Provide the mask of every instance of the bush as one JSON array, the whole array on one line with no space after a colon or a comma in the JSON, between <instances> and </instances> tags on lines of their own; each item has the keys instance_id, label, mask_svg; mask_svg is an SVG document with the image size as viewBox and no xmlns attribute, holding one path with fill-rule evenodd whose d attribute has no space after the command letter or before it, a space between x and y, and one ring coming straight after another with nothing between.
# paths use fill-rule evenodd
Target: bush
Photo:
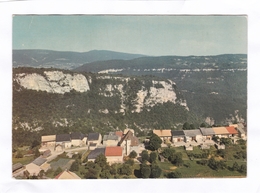
<instances>
[{"instance_id":1,"label":"bush","mask_svg":"<svg viewBox=\"0 0 260 193\"><path fill-rule=\"evenodd\" d=\"M130 152L129 157L130 158L136 158L137 156L137 154L134 150Z\"/></svg>"}]
</instances>

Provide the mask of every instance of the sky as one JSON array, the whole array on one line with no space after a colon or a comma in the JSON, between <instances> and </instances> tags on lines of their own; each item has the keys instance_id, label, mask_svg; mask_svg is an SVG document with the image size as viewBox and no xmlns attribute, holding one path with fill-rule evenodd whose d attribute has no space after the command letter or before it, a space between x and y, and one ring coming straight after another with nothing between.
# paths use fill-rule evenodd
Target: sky
<instances>
[{"instance_id":1,"label":"sky","mask_svg":"<svg viewBox=\"0 0 260 193\"><path fill-rule=\"evenodd\" d=\"M153 15L147 16L101 15L15 15L13 18L13 49L44 49L60 51L67 51L86 52L92 50L109 50L129 53L142 54L154 56L167 55L178 55L182 56L193 55L243 54L247 53L247 16L157 16Z\"/></svg>"}]
</instances>

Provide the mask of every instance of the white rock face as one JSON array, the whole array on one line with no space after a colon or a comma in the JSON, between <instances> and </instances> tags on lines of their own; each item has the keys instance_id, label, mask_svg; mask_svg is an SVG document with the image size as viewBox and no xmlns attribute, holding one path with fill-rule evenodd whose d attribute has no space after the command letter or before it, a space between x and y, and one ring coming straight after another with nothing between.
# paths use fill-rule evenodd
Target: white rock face
<instances>
[{"instance_id":1,"label":"white rock face","mask_svg":"<svg viewBox=\"0 0 260 193\"><path fill-rule=\"evenodd\" d=\"M175 102L177 98L176 94L172 86L172 84L170 84L164 81L153 81L153 84L160 84L164 87L162 88L160 88L150 87L150 96L145 102L145 104L152 107L153 106L158 103L164 103L169 101L175 103Z\"/></svg>"},{"instance_id":2,"label":"white rock face","mask_svg":"<svg viewBox=\"0 0 260 193\"><path fill-rule=\"evenodd\" d=\"M87 80L86 77L80 74L70 75L72 74L64 74L63 72L59 71L45 71L44 73L46 77L46 78L43 76L39 74L34 73L32 74L18 74L16 77L17 82L22 86L25 88L40 91L45 91L51 93L56 93L63 94L67 92L69 92L74 89L78 92L85 92L89 90L89 85Z\"/></svg>"}]
</instances>

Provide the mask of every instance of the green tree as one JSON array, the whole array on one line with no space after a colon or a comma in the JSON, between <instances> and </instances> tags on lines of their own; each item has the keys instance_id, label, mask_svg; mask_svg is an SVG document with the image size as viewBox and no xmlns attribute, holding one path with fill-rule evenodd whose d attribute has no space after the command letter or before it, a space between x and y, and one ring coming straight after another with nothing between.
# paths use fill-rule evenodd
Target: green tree
<instances>
[{"instance_id":1,"label":"green tree","mask_svg":"<svg viewBox=\"0 0 260 193\"><path fill-rule=\"evenodd\" d=\"M175 153L175 149L171 148L165 148L161 154L163 156L168 159L169 159L169 157L173 155Z\"/></svg>"},{"instance_id":2,"label":"green tree","mask_svg":"<svg viewBox=\"0 0 260 193\"><path fill-rule=\"evenodd\" d=\"M154 150L158 150L161 146L162 142L161 138L155 134L152 134L150 138L149 144L149 148L154 151Z\"/></svg>"},{"instance_id":3,"label":"green tree","mask_svg":"<svg viewBox=\"0 0 260 193\"><path fill-rule=\"evenodd\" d=\"M144 163L142 164L141 165L141 172L142 178L149 178L151 174L151 170L150 166Z\"/></svg>"},{"instance_id":4,"label":"green tree","mask_svg":"<svg viewBox=\"0 0 260 193\"><path fill-rule=\"evenodd\" d=\"M75 160L72 164L70 168L70 171L78 171L79 169L79 164L78 160Z\"/></svg>"},{"instance_id":5,"label":"green tree","mask_svg":"<svg viewBox=\"0 0 260 193\"><path fill-rule=\"evenodd\" d=\"M201 123L200 127L204 128L207 127L206 123Z\"/></svg>"},{"instance_id":6,"label":"green tree","mask_svg":"<svg viewBox=\"0 0 260 193\"><path fill-rule=\"evenodd\" d=\"M234 171L238 171L239 170L239 166L237 162L234 162L233 165L232 170Z\"/></svg>"},{"instance_id":7,"label":"green tree","mask_svg":"<svg viewBox=\"0 0 260 193\"><path fill-rule=\"evenodd\" d=\"M240 167L239 171L242 173L246 173L247 172L247 168L246 164L242 164Z\"/></svg>"},{"instance_id":8,"label":"green tree","mask_svg":"<svg viewBox=\"0 0 260 193\"><path fill-rule=\"evenodd\" d=\"M149 155L147 151L148 150L143 150L141 154L142 162L149 161Z\"/></svg>"},{"instance_id":9,"label":"green tree","mask_svg":"<svg viewBox=\"0 0 260 193\"><path fill-rule=\"evenodd\" d=\"M151 166L151 177L154 178L159 178L161 176L162 170L158 165L153 163Z\"/></svg>"},{"instance_id":10,"label":"green tree","mask_svg":"<svg viewBox=\"0 0 260 193\"><path fill-rule=\"evenodd\" d=\"M97 179L98 177L98 171L93 168L92 168L88 169L88 170L85 175L84 178L87 179Z\"/></svg>"},{"instance_id":11,"label":"green tree","mask_svg":"<svg viewBox=\"0 0 260 193\"><path fill-rule=\"evenodd\" d=\"M150 155L150 162L152 163L156 161L157 157L158 156L156 152L151 152Z\"/></svg>"},{"instance_id":12,"label":"green tree","mask_svg":"<svg viewBox=\"0 0 260 193\"><path fill-rule=\"evenodd\" d=\"M36 147L40 145L40 142L37 140L34 140L31 145L32 150L35 146Z\"/></svg>"},{"instance_id":13,"label":"green tree","mask_svg":"<svg viewBox=\"0 0 260 193\"><path fill-rule=\"evenodd\" d=\"M102 168L106 166L107 164L107 157L106 159L105 155L101 154L98 156L97 156L94 163L98 165Z\"/></svg>"},{"instance_id":14,"label":"green tree","mask_svg":"<svg viewBox=\"0 0 260 193\"><path fill-rule=\"evenodd\" d=\"M36 158L40 156L40 153L38 148L35 148L34 155L35 159Z\"/></svg>"},{"instance_id":15,"label":"green tree","mask_svg":"<svg viewBox=\"0 0 260 193\"><path fill-rule=\"evenodd\" d=\"M182 166L184 162L183 163L182 157L182 153L180 152L178 152L169 157L169 161L172 161L170 162L177 166Z\"/></svg>"},{"instance_id":16,"label":"green tree","mask_svg":"<svg viewBox=\"0 0 260 193\"><path fill-rule=\"evenodd\" d=\"M190 130L191 128L189 123L187 122L186 121L183 125L183 130Z\"/></svg>"},{"instance_id":17,"label":"green tree","mask_svg":"<svg viewBox=\"0 0 260 193\"><path fill-rule=\"evenodd\" d=\"M130 158L136 158L137 156L136 150L135 152L134 150L130 152L129 157Z\"/></svg>"},{"instance_id":18,"label":"green tree","mask_svg":"<svg viewBox=\"0 0 260 193\"><path fill-rule=\"evenodd\" d=\"M121 168L118 170L120 170L120 174L123 175L127 175L127 176L131 175L132 171L131 167L129 166L131 165L126 164L122 164Z\"/></svg>"},{"instance_id":19,"label":"green tree","mask_svg":"<svg viewBox=\"0 0 260 193\"><path fill-rule=\"evenodd\" d=\"M172 172L168 173L167 177L170 178L181 178L182 176L182 174L180 172L176 171L177 172Z\"/></svg>"},{"instance_id":20,"label":"green tree","mask_svg":"<svg viewBox=\"0 0 260 193\"><path fill-rule=\"evenodd\" d=\"M103 170L102 170L100 174L100 178L104 179L108 179L111 178L111 174L109 170L107 169Z\"/></svg>"}]
</instances>

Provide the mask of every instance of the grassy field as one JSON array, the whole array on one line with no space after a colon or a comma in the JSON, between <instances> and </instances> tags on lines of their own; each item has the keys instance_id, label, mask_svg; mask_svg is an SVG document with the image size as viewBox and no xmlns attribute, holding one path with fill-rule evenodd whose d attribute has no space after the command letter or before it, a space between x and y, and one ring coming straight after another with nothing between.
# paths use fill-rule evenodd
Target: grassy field
<instances>
[{"instance_id":1,"label":"grassy field","mask_svg":"<svg viewBox=\"0 0 260 193\"><path fill-rule=\"evenodd\" d=\"M27 156L29 157L18 158L14 158L13 156L12 161L13 164L20 163L24 165L26 165L33 161L35 159L34 156Z\"/></svg>"},{"instance_id":2,"label":"grassy field","mask_svg":"<svg viewBox=\"0 0 260 193\"><path fill-rule=\"evenodd\" d=\"M166 160L163 162L157 161L158 164L163 171L161 178L165 178L166 174L172 172L177 171L181 173L182 174L182 178L217 178L242 177L246 177L246 174L238 172L239 171L233 171L230 169L236 161L237 162L239 166L247 163L245 159L241 158L239 159L235 158L235 156L237 152L245 150L245 147L241 147L240 145L231 145L226 147L225 152L225 158L223 158L217 155L217 149L213 146L210 147L208 160L211 156L214 156L217 161L222 160L226 162L227 168L225 169L221 169L217 171L212 169L208 166L204 166L196 163L196 161L201 159L191 160L190 160L185 149L182 147L175 147L176 152L181 152L184 162L183 166L177 167L173 165L173 164ZM203 149L202 151L199 147L194 147L193 151L188 151L195 154L199 154L203 153Z\"/></svg>"}]
</instances>

